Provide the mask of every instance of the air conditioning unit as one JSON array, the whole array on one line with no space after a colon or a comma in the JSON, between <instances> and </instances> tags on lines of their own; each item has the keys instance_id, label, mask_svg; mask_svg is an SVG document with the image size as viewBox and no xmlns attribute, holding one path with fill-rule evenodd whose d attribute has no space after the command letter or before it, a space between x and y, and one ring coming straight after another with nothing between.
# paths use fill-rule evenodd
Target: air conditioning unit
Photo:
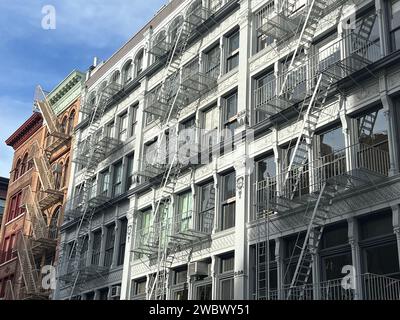
<instances>
[{"instance_id":1,"label":"air conditioning unit","mask_svg":"<svg viewBox=\"0 0 400 320\"><path fill-rule=\"evenodd\" d=\"M194 262L189 264L188 272L190 277L197 276L208 276L209 274L209 264L205 262Z\"/></svg>"},{"instance_id":2,"label":"air conditioning unit","mask_svg":"<svg viewBox=\"0 0 400 320\"><path fill-rule=\"evenodd\" d=\"M111 289L111 298L119 298L121 294L121 286L113 286Z\"/></svg>"}]
</instances>

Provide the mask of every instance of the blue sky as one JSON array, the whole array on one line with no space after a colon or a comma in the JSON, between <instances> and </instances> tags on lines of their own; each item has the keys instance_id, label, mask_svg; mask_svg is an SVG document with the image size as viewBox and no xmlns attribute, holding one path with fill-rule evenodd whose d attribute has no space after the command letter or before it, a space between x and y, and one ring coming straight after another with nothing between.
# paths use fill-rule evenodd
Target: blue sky
<instances>
[{"instance_id":1,"label":"blue sky","mask_svg":"<svg viewBox=\"0 0 400 320\"><path fill-rule=\"evenodd\" d=\"M48 92L75 68L85 72L97 55L102 61L109 57L129 39L132 35L142 27L167 0L151 0L147 1L139 0L33 0L0 0L0 159L0 176L8 177L11 168L13 151L11 147L6 146L4 142L32 113L32 103L35 85L40 84ZM42 25L42 8L46 5L53 5L56 11L56 30L43 30Z\"/></svg>"}]
</instances>

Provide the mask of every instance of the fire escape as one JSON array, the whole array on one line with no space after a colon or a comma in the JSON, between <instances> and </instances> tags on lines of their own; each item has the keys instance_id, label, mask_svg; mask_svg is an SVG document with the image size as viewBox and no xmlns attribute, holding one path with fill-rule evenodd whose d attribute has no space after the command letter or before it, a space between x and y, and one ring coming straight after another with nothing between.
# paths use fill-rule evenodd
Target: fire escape
<instances>
[{"instance_id":1,"label":"fire escape","mask_svg":"<svg viewBox=\"0 0 400 320\"><path fill-rule=\"evenodd\" d=\"M17 242L17 253L24 284L16 294L19 299L47 299L52 291L48 288L43 287L40 268L43 256L54 257L57 243L58 232L48 225L46 212L57 204L62 204L64 193L59 189L62 187L55 182L54 171L51 166L51 159L54 153L61 147L67 144L70 138L66 133L62 131L61 126L53 110L40 86L37 86L35 93L34 103L36 107L42 114L45 120L49 134L46 141L46 145L42 148L37 141L32 145L30 154L40 182L40 189L36 192L32 190L31 185L25 188L23 194L24 195L23 202L26 212L26 218L30 226L31 234L27 235L22 232L19 235Z\"/></svg>"},{"instance_id":2,"label":"fire escape","mask_svg":"<svg viewBox=\"0 0 400 320\"><path fill-rule=\"evenodd\" d=\"M122 142L114 138L103 128L101 128L101 121L108 107L114 100L126 96L121 85L115 82L110 82L105 86L101 86L98 91L96 99L88 98L81 108L81 112L88 121L88 133L85 139L78 142L74 155L74 161L81 169L82 182L67 205L65 216L71 221L75 222L77 226L76 234L71 242L62 244L63 249L62 251L63 255L59 257L59 279L69 291L69 298L72 299L77 288L83 285L88 281L101 277L107 272L108 268L100 265L98 259L88 259L88 246L90 227L90 223L96 210L103 205L107 204L111 197L104 190L100 190L106 185L98 183L96 176L97 167L100 162L110 156L110 154L122 146Z\"/></svg>"},{"instance_id":3,"label":"fire escape","mask_svg":"<svg viewBox=\"0 0 400 320\"><path fill-rule=\"evenodd\" d=\"M359 144L351 146L341 152L315 159L309 157L316 128L320 118L327 106L326 100L335 90L335 86L339 80L350 78L354 72L365 69L380 58L379 45L369 40L375 18L368 17L363 20L358 30L337 41L323 51L311 56L300 54L309 48L320 20L325 14L343 6L344 1L335 1L313 0L301 10L301 16L294 10L296 1L289 1L288 6L269 16L265 24L258 30L273 38L297 39L296 44L288 68L270 82L255 91L256 109L261 110L271 117L279 115L288 108L295 108L299 114L298 120L301 126L287 150L286 157L288 164L278 176L256 183L257 203L257 211L268 236L271 229L282 233L300 225L306 227L304 239L298 236L295 246L300 252L294 273L289 284L278 294L256 292L256 296L271 299L301 300L310 298L311 271L324 229L328 219L342 214L331 210L333 203L342 196L383 180L387 177L388 171L389 156L387 152L376 148ZM376 118L376 114L363 117L359 131L367 135L372 133ZM300 218L294 212L303 212ZM260 277L258 264L257 279ZM352 163L348 162L349 157L353 159ZM261 243L256 246L257 253Z\"/></svg>"},{"instance_id":4,"label":"fire escape","mask_svg":"<svg viewBox=\"0 0 400 320\"><path fill-rule=\"evenodd\" d=\"M183 65L183 56L186 50L190 39L201 25L205 25L206 20L213 19L213 13L210 9L203 7L202 1L196 1L189 8L185 17L177 30L175 37L162 36L155 39L150 50L153 55L159 58L166 57L166 64L162 84L145 94L145 111L148 117L153 117L162 128L161 136L152 149L144 152L144 157L139 175L148 179L154 179L158 177L161 180L159 198L154 205L152 217L149 226L143 229L137 227L134 252L141 256L147 256L157 268L148 287L147 300L161 300L166 298L167 281L170 268L175 259L176 253L186 248L190 251L190 247L195 243L210 236L213 218L213 213L203 216L204 221L198 221L190 216L190 223L183 227L181 217L170 217L171 207L171 197L174 192L183 165L178 161L177 144L177 131L173 129L183 108L196 100L216 86L218 74L208 71L204 68L205 64L219 66L219 61L209 61L205 58L201 66L196 58L191 62ZM215 70L220 68L206 68L210 70ZM164 148L167 144L171 148Z\"/></svg>"}]
</instances>

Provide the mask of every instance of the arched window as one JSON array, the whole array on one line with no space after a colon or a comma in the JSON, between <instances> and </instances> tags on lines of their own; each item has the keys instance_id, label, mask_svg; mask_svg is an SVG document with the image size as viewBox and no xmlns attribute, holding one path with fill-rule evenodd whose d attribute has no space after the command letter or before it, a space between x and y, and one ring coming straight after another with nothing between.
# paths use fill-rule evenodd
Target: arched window
<instances>
[{"instance_id":1,"label":"arched window","mask_svg":"<svg viewBox=\"0 0 400 320\"><path fill-rule=\"evenodd\" d=\"M26 153L23 158L20 169L20 176L21 176L27 171L28 163L28 153Z\"/></svg>"},{"instance_id":2,"label":"arched window","mask_svg":"<svg viewBox=\"0 0 400 320\"><path fill-rule=\"evenodd\" d=\"M188 9L187 14L187 20L192 27L193 28L198 25L202 22L202 19L206 19L207 18L205 15L205 11L202 10L202 0L195 0L190 6Z\"/></svg>"},{"instance_id":3,"label":"arched window","mask_svg":"<svg viewBox=\"0 0 400 320\"><path fill-rule=\"evenodd\" d=\"M67 183L67 180L69 172L68 173L69 167L69 158L67 158L65 163L62 181L62 187L65 187Z\"/></svg>"},{"instance_id":4,"label":"arched window","mask_svg":"<svg viewBox=\"0 0 400 320\"><path fill-rule=\"evenodd\" d=\"M138 53L135 58L135 77L139 76L143 70L143 63L144 51L142 48Z\"/></svg>"},{"instance_id":5,"label":"arched window","mask_svg":"<svg viewBox=\"0 0 400 320\"><path fill-rule=\"evenodd\" d=\"M180 16L176 18L175 19L171 24L168 31L169 41L173 46L175 41L179 33L180 27L184 26L183 22L183 18L184 17Z\"/></svg>"},{"instance_id":6,"label":"arched window","mask_svg":"<svg viewBox=\"0 0 400 320\"><path fill-rule=\"evenodd\" d=\"M21 164L21 159L18 159L18 160L15 167L14 172L14 181L18 179L20 174Z\"/></svg>"},{"instance_id":7,"label":"arched window","mask_svg":"<svg viewBox=\"0 0 400 320\"><path fill-rule=\"evenodd\" d=\"M67 133L68 135L72 134L74 128L75 120L75 110L73 110L70 115L69 117L68 124L68 128Z\"/></svg>"},{"instance_id":8,"label":"arched window","mask_svg":"<svg viewBox=\"0 0 400 320\"><path fill-rule=\"evenodd\" d=\"M122 73L122 78L123 84L125 84L129 82L132 78L132 69L133 67L132 60L130 60L124 65Z\"/></svg>"},{"instance_id":9,"label":"arched window","mask_svg":"<svg viewBox=\"0 0 400 320\"><path fill-rule=\"evenodd\" d=\"M62 163L57 163L52 166L54 177L55 189L57 190L61 188L61 183L62 173L63 163L61 162Z\"/></svg>"},{"instance_id":10,"label":"arched window","mask_svg":"<svg viewBox=\"0 0 400 320\"><path fill-rule=\"evenodd\" d=\"M111 79L111 83L115 83L119 84L120 82L120 80L121 74L119 70L117 70L112 74Z\"/></svg>"},{"instance_id":11,"label":"arched window","mask_svg":"<svg viewBox=\"0 0 400 320\"><path fill-rule=\"evenodd\" d=\"M61 209L61 206L60 206L56 208L51 217L49 228L49 238L52 239L57 239L58 237L58 226Z\"/></svg>"},{"instance_id":12,"label":"arched window","mask_svg":"<svg viewBox=\"0 0 400 320\"><path fill-rule=\"evenodd\" d=\"M67 116L64 116L64 117L61 124L61 132L63 133L67 133L67 123L68 119Z\"/></svg>"}]
</instances>

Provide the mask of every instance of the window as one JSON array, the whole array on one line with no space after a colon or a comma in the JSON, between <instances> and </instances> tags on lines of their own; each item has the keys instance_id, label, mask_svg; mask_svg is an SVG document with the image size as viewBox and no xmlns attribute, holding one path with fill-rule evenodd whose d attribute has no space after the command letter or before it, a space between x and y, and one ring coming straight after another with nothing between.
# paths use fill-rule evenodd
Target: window
<instances>
[{"instance_id":1,"label":"window","mask_svg":"<svg viewBox=\"0 0 400 320\"><path fill-rule=\"evenodd\" d=\"M61 124L61 132L64 133L68 133L67 124L67 116L65 116L62 121Z\"/></svg>"},{"instance_id":2,"label":"window","mask_svg":"<svg viewBox=\"0 0 400 320\"><path fill-rule=\"evenodd\" d=\"M21 159L18 159L18 160L14 169L14 181L15 181L19 178L21 166Z\"/></svg>"},{"instance_id":3,"label":"window","mask_svg":"<svg viewBox=\"0 0 400 320\"><path fill-rule=\"evenodd\" d=\"M112 75L111 79L111 83L119 83L120 81L120 79L121 75L119 70L116 70Z\"/></svg>"},{"instance_id":4,"label":"window","mask_svg":"<svg viewBox=\"0 0 400 320\"><path fill-rule=\"evenodd\" d=\"M199 231L210 234L213 230L213 226L215 207L215 194L214 181L200 187L200 210L198 218Z\"/></svg>"},{"instance_id":5,"label":"window","mask_svg":"<svg viewBox=\"0 0 400 320\"><path fill-rule=\"evenodd\" d=\"M224 98L223 120L224 130L225 128L224 138L228 139L233 138L234 134L234 130L236 129L237 125L237 92L236 92Z\"/></svg>"},{"instance_id":6,"label":"window","mask_svg":"<svg viewBox=\"0 0 400 320\"><path fill-rule=\"evenodd\" d=\"M233 277L234 267L234 255L231 254L220 258L220 278L219 282L220 300L234 300L234 281Z\"/></svg>"},{"instance_id":7,"label":"window","mask_svg":"<svg viewBox=\"0 0 400 320\"><path fill-rule=\"evenodd\" d=\"M199 300L205 301L210 300L212 300L212 284L204 284L206 285L197 286L196 295L196 299Z\"/></svg>"},{"instance_id":8,"label":"window","mask_svg":"<svg viewBox=\"0 0 400 320\"><path fill-rule=\"evenodd\" d=\"M148 238L150 234L150 226L152 214L152 209L148 209L141 212L138 218L138 226L137 230L139 237L137 238L139 247L148 241Z\"/></svg>"},{"instance_id":9,"label":"window","mask_svg":"<svg viewBox=\"0 0 400 320\"><path fill-rule=\"evenodd\" d=\"M20 173L21 177L27 170L28 162L28 154L26 153L23 158L20 169Z\"/></svg>"},{"instance_id":10,"label":"window","mask_svg":"<svg viewBox=\"0 0 400 320\"><path fill-rule=\"evenodd\" d=\"M274 1L269 1L268 3L255 13L255 31L256 39L255 48L254 48L256 53L262 50L273 43L274 39L273 38L268 36L263 33L263 29L267 26L266 24L266 20L267 20L270 14L274 12Z\"/></svg>"},{"instance_id":11,"label":"window","mask_svg":"<svg viewBox=\"0 0 400 320\"><path fill-rule=\"evenodd\" d=\"M72 111L69 117L68 124L68 129L67 134L72 134L73 132L75 121L75 111Z\"/></svg>"},{"instance_id":12,"label":"window","mask_svg":"<svg viewBox=\"0 0 400 320\"><path fill-rule=\"evenodd\" d=\"M100 261L101 242L102 234L101 230L98 230L93 233L93 245L92 250L91 265L93 265L98 266Z\"/></svg>"},{"instance_id":13,"label":"window","mask_svg":"<svg viewBox=\"0 0 400 320\"><path fill-rule=\"evenodd\" d=\"M115 125L114 121L109 123L108 123L106 127L106 133L107 137L111 138L115 138Z\"/></svg>"},{"instance_id":14,"label":"window","mask_svg":"<svg viewBox=\"0 0 400 320\"><path fill-rule=\"evenodd\" d=\"M202 139L201 144L202 150L208 149L211 151L212 147L217 143L218 139L219 117L218 109L215 105L203 112L203 127L204 131L202 135Z\"/></svg>"},{"instance_id":15,"label":"window","mask_svg":"<svg viewBox=\"0 0 400 320\"><path fill-rule=\"evenodd\" d=\"M231 35L227 37L226 42L227 46L226 61L226 72L228 72L232 70L238 66L239 62L239 31L237 31Z\"/></svg>"},{"instance_id":16,"label":"window","mask_svg":"<svg viewBox=\"0 0 400 320\"><path fill-rule=\"evenodd\" d=\"M124 115L119 116L119 130L118 139L123 142L126 141L126 140L128 136L128 114L126 113L122 114Z\"/></svg>"},{"instance_id":17,"label":"window","mask_svg":"<svg viewBox=\"0 0 400 320\"><path fill-rule=\"evenodd\" d=\"M396 50L400 49L400 0L392 0L388 2L390 3L390 16L391 20L390 24L391 34L391 41L392 51L396 51Z\"/></svg>"},{"instance_id":18,"label":"window","mask_svg":"<svg viewBox=\"0 0 400 320\"><path fill-rule=\"evenodd\" d=\"M9 210L7 218L6 222L7 221L8 222L16 218L25 212L25 207L21 205L22 195L22 191L20 191L20 192L11 197Z\"/></svg>"},{"instance_id":19,"label":"window","mask_svg":"<svg viewBox=\"0 0 400 320\"><path fill-rule=\"evenodd\" d=\"M274 155L270 155L263 159L256 162L256 178L257 182L260 182L265 180L268 178L272 178L276 176L276 167Z\"/></svg>"},{"instance_id":20,"label":"window","mask_svg":"<svg viewBox=\"0 0 400 320\"><path fill-rule=\"evenodd\" d=\"M235 172L232 172L222 177L222 191L223 189L222 196L222 212L220 230L223 230L231 228L235 226L236 193Z\"/></svg>"},{"instance_id":21,"label":"window","mask_svg":"<svg viewBox=\"0 0 400 320\"><path fill-rule=\"evenodd\" d=\"M360 221L360 236L362 240L370 239L384 236L393 235L392 214L390 213L380 213L375 215L363 217Z\"/></svg>"},{"instance_id":22,"label":"window","mask_svg":"<svg viewBox=\"0 0 400 320\"><path fill-rule=\"evenodd\" d=\"M320 156L323 156L330 155L345 148L345 141L343 132L341 127L337 127L326 132L319 134L317 137L319 145L319 150Z\"/></svg>"},{"instance_id":23,"label":"window","mask_svg":"<svg viewBox=\"0 0 400 320\"><path fill-rule=\"evenodd\" d=\"M115 236L115 225L113 224L111 225L106 227L106 241L105 248L104 265L105 267L109 267L112 265L113 259L114 248Z\"/></svg>"},{"instance_id":24,"label":"window","mask_svg":"<svg viewBox=\"0 0 400 320\"><path fill-rule=\"evenodd\" d=\"M114 164L114 169L113 188L113 195L116 196L120 195L123 192L122 187L122 164L121 162L115 165Z\"/></svg>"},{"instance_id":25,"label":"window","mask_svg":"<svg viewBox=\"0 0 400 320\"><path fill-rule=\"evenodd\" d=\"M276 113L271 107L269 103L276 93L276 85L275 76L273 70L272 70L256 79L255 80L254 101L256 116L255 122L258 123L264 120L269 117L269 115Z\"/></svg>"},{"instance_id":26,"label":"window","mask_svg":"<svg viewBox=\"0 0 400 320\"><path fill-rule=\"evenodd\" d=\"M179 232L183 232L191 228L192 218L192 192L190 191L179 195L178 198L177 227L176 231Z\"/></svg>"},{"instance_id":27,"label":"window","mask_svg":"<svg viewBox=\"0 0 400 320\"><path fill-rule=\"evenodd\" d=\"M137 112L138 106L136 105L134 105L130 107L130 129L129 136L131 137L135 135L136 128L137 122Z\"/></svg>"},{"instance_id":28,"label":"window","mask_svg":"<svg viewBox=\"0 0 400 320\"><path fill-rule=\"evenodd\" d=\"M221 262L220 269L220 273L224 273L232 271L234 271L234 256L232 255L230 255L226 257L222 257L220 261Z\"/></svg>"},{"instance_id":29,"label":"window","mask_svg":"<svg viewBox=\"0 0 400 320\"><path fill-rule=\"evenodd\" d=\"M146 294L146 278L142 278L144 279L134 280L134 295L142 295Z\"/></svg>"},{"instance_id":30,"label":"window","mask_svg":"<svg viewBox=\"0 0 400 320\"><path fill-rule=\"evenodd\" d=\"M130 81L132 80L132 73L133 65L131 60L127 62L123 68L122 75L123 84L125 85L126 84Z\"/></svg>"},{"instance_id":31,"label":"window","mask_svg":"<svg viewBox=\"0 0 400 320\"><path fill-rule=\"evenodd\" d=\"M139 76L142 73L143 69L143 48L137 55L135 61L136 72L135 73L135 77Z\"/></svg>"},{"instance_id":32,"label":"window","mask_svg":"<svg viewBox=\"0 0 400 320\"><path fill-rule=\"evenodd\" d=\"M134 167L134 154L127 156L127 177L126 186L126 190L129 190L132 185L135 181L134 180L134 175L133 171Z\"/></svg>"},{"instance_id":33,"label":"window","mask_svg":"<svg viewBox=\"0 0 400 320\"><path fill-rule=\"evenodd\" d=\"M220 73L220 50L221 52L219 45L216 45L204 54L203 60L204 70L205 74L211 78L216 79L217 79Z\"/></svg>"},{"instance_id":34,"label":"window","mask_svg":"<svg viewBox=\"0 0 400 320\"><path fill-rule=\"evenodd\" d=\"M108 298L109 288L103 288L105 289L101 289L99 292L99 300L108 300Z\"/></svg>"},{"instance_id":35,"label":"window","mask_svg":"<svg viewBox=\"0 0 400 320\"><path fill-rule=\"evenodd\" d=\"M180 29L183 25L183 18L184 17L180 16L176 18L175 19L171 24L168 32L169 34L169 42L174 45L174 41L175 41L177 36Z\"/></svg>"},{"instance_id":36,"label":"window","mask_svg":"<svg viewBox=\"0 0 400 320\"><path fill-rule=\"evenodd\" d=\"M125 253L126 242L127 230L127 219L122 219L120 222L120 231L119 248L117 264L118 266L123 265L124 261Z\"/></svg>"}]
</instances>

